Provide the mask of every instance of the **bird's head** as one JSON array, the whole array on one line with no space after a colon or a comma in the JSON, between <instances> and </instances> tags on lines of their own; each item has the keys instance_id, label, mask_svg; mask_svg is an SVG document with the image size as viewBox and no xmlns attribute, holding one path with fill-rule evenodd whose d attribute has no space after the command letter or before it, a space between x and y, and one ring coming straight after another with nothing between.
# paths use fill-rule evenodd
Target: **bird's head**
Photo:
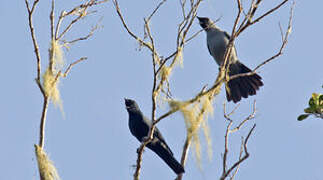
<instances>
[{"instance_id":1,"label":"bird's head","mask_svg":"<svg viewBox=\"0 0 323 180\"><path fill-rule=\"evenodd\" d=\"M214 25L214 22L208 18L206 17L201 17L195 16L198 18L200 26L205 30L207 30L213 23Z\"/></svg>"},{"instance_id":2,"label":"bird's head","mask_svg":"<svg viewBox=\"0 0 323 180\"><path fill-rule=\"evenodd\" d=\"M124 98L125 102L125 104L127 111L138 110L139 108L139 107L135 101L131 99Z\"/></svg>"}]
</instances>

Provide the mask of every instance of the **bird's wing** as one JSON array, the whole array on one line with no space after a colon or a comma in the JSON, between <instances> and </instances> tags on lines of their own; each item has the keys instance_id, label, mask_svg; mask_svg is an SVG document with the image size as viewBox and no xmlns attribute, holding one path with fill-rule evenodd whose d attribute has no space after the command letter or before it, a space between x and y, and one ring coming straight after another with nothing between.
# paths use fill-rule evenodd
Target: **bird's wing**
<instances>
[{"instance_id":1,"label":"bird's wing","mask_svg":"<svg viewBox=\"0 0 323 180\"><path fill-rule=\"evenodd\" d=\"M141 142L144 140L142 139L148 135L150 125L148 121L147 123L147 118L142 115L138 115L140 116L134 116L130 117L129 122L129 127L132 134Z\"/></svg>"},{"instance_id":2,"label":"bird's wing","mask_svg":"<svg viewBox=\"0 0 323 180\"><path fill-rule=\"evenodd\" d=\"M211 56L212 54L208 43L207 46L208 50L210 54Z\"/></svg>"},{"instance_id":3,"label":"bird's wing","mask_svg":"<svg viewBox=\"0 0 323 180\"><path fill-rule=\"evenodd\" d=\"M160 145L164 147L168 152L169 150L169 153L173 155L173 153L167 144L161 133L157 127L156 127L154 131L154 133L153 138L154 138L152 143L160 143ZM150 127L152 126L152 122L146 117L144 115L144 119L143 119L145 123L146 124ZM148 135L149 129L148 130L146 136Z\"/></svg>"},{"instance_id":4,"label":"bird's wing","mask_svg":"<svg viewBox=\"0 0 323 180\"><path fill-rule=\"evenodd\" d=\"M155 128L154 134L154 138L157 138L158 142L160 142L162 146L168 150L171 155L173 155L173 153L167 144L165 140L162 135L158 129L159 128Z\"/></svg>"},{"instance_id":5,"label":"bird's wing","mask_svg":"<svg viewBox=\"0 0 323 180\"><path fill-rule=\"evenodd\" d=\"M230 39L230 35L225 31L224 30L224 34L228 39L229 40Z\"/></svg>"},{"instance_id":6,"label":"bird's wing","mask_svg":"<svg viewBox=\"0 0 323 180\"><path fill-rule=\"evenodd\" d=\"M228 38L228 42L230 40L231 36L225 31L223 31L226 38ZM237 53L235 46L233 44L233 48L236 55Z\"/></svg>"}]
</instances>

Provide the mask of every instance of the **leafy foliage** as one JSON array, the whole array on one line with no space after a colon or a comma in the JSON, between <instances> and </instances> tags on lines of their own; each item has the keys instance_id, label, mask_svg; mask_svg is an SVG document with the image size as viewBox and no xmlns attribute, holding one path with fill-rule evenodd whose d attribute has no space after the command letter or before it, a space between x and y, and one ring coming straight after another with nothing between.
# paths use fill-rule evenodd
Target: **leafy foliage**
<instances>
[{"instance_id":1,"label":"leafy foliage","mask_svg":"<svg viewBox=\"0 0 323 180\"><path fill-rule=\"evenodd\" d=\"M313 93L312 96L309 101L309 107L305 108L304 110L305 114L301 114L297 119L300 121L301 121L307 118L308 116L313 115L319 118L323 119L323 95L319 93Z\"/></svg>"}]
</instances>

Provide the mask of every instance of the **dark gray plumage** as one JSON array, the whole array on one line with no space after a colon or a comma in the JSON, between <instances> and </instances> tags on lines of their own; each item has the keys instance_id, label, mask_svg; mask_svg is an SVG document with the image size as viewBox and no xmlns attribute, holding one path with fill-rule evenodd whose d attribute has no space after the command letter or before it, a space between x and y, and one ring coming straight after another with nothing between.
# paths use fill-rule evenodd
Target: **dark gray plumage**
<instances>
[{"instance_id":1,"label":"dark gray plumage","mask_svg":"<svg viewBox=\"0 0 323 180\"><path fill-rule=\"evenodd\" d=\"M129 116L129 123L128 121L129 128L133 136L134 136L141 142L142 142L144 137L147 137L152 123L149 119L144 116L139 108L139 107L135 101L130 99L125 99L125 103ZM155 128L153 136L153 140L148 144L147 143L147 147L156 153L159 157L163 159L166 164L177 174L184 173L184 169L182 165L175 159L171 150L168 146L160 132L157 128Z\"/></svg>"},{"instance_id":2,"label":"dark gray plumage","mask_svg":"<svg viewBox=\"0 0 323 180\"><path fill-rule=\"evenodd\" d=\"M217 27L213 21L208 18L204 17L197 17L199 21L200 25L205 31L207 35L207 45L209 52L220 67L224 62L224 56L230 37L228 33L224 31ZM247 98L249 96L255 95L260 86L263 86L262 78L257 74L253 74L255 75L239 77L229 81L226 85L226 92L227 100L230 101L232 100L235 103L241 100L241 97ZM229 71L229 76L232 76L238 74L250 72L252 71L238 60L236 50L233 45L233 49L229 57L229 64L230 62Z\"/></svg>"}]
</instances>

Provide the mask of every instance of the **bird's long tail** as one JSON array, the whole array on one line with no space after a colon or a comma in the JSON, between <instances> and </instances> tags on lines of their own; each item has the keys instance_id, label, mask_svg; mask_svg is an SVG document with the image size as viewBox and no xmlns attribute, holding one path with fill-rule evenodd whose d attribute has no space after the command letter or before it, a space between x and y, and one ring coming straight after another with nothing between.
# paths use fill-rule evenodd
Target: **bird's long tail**
<instances>
[{"instance_id":1,"label":"bird's long tail","mask_svg":"<svg viewBox=\"0 0 323 180\"><path fill-rule=\"evenodd\" d=\"M184 168L183 167L174 157L171 151L161 143L157 143L153 145L148 145L148 147L156 153L159 157L163 159L166 164L177 174L180 174L185 172Z\"/></svg>"},{"instance_id":2,"label":"bird's long tail","mask_svg":"<svg viewBox=\"0 0 323 180\"><path fill-rule=\"evenodd\" d=\"M227 100L230 101L232 100L235 104L236 103L241 100L241 97L246 98L249 96L255 95L260 86L263 86L262 78L257 74L254 74L250 76L245 76L239 77L229 81L226 85L226 92ZM251 70L243 64L241 62L237 61L237 62L231 64L229 68L229 76L232 76L238 74L251 72Z\"/></svg>"}]
</instances>

